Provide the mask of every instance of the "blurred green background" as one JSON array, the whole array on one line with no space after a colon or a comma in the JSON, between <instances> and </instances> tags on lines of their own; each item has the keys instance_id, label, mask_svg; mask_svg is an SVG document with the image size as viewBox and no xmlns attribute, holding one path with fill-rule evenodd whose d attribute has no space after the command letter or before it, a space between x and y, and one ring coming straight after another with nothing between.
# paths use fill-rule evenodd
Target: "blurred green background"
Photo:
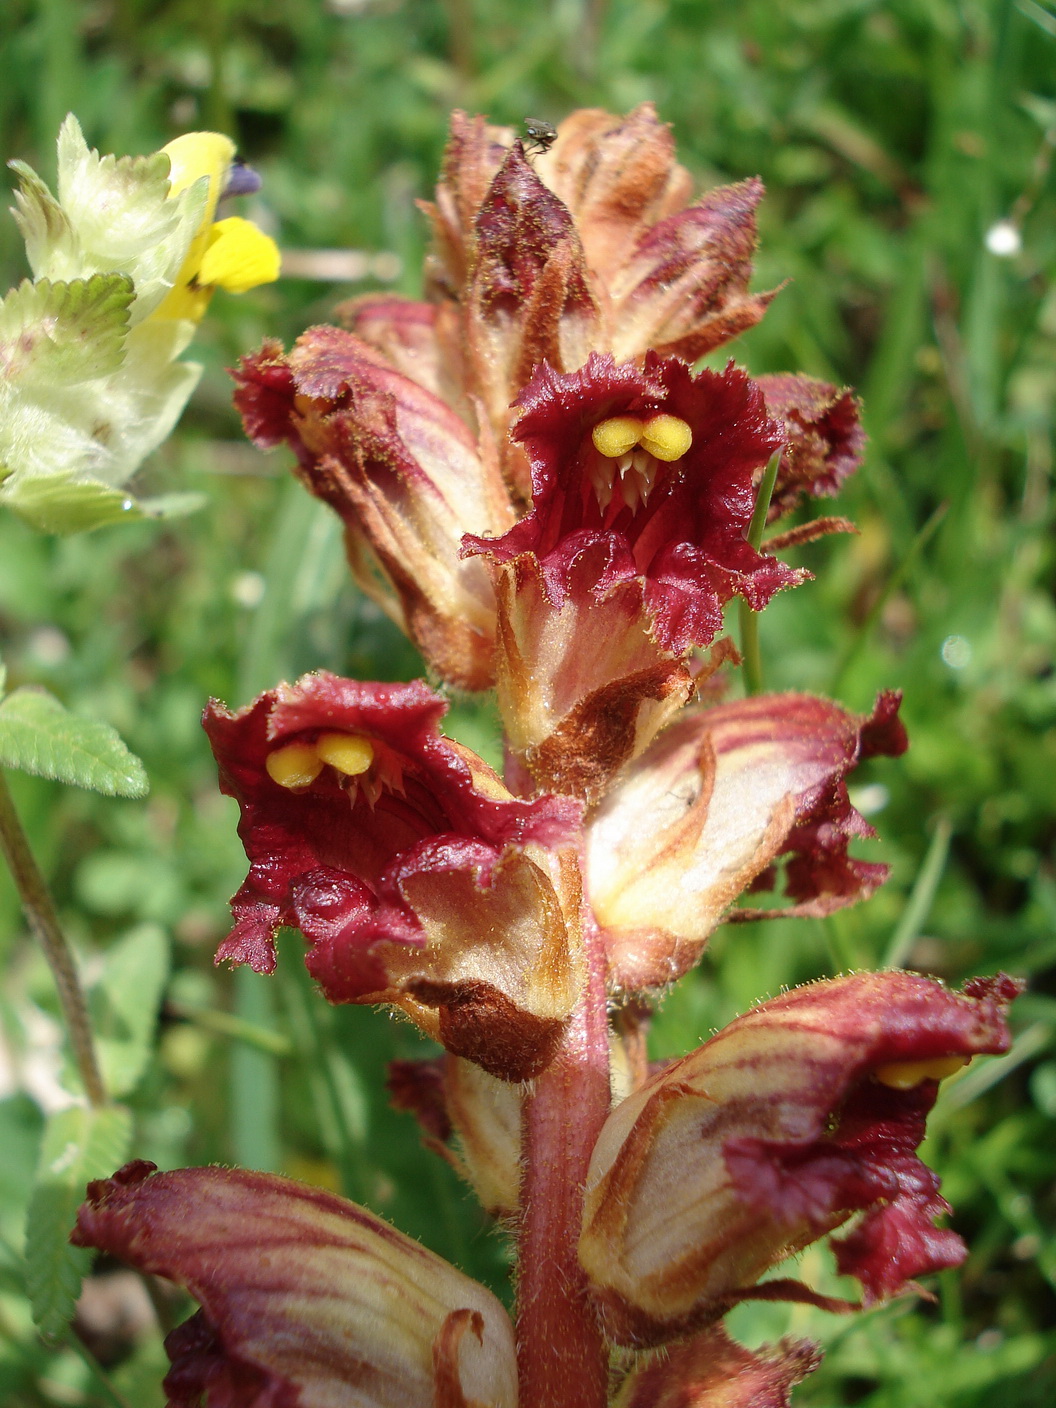
<instances>
[{"instance_id":1,"label":"blurred green background","mask_svg":"<svg viewBox=\"0 0 1056 1408\"><path fill-rule=\"evenodd\" d=\"M621 112L652 99L701 187L759 172L767 183L755 288L789 281L763 322L733 348L751 371L800 370L858 387L867 407L868 462L836 503L863 531L802 550L817 580L779 599L761 621L767 685L826 691L863 710L880 687L901 687L913 746L903 760L877 762L855 779L881 839L860 851L892 862L893 880L871 903L826 921L724 928L700 970L667 997L654 1029L656 1055L685 1051L754 1000L811 977L898 961L953 981L1003 968L1029 977L1013 1052L945 1088L927 1146L971 1250L965 1268L935 1280L936 1301L904 1301L850 1321L772 1305L736 1311L732 1328L752 1342L790 1332L818 1337L829 1349L822 1371L797 1391L796 1403L891 1408L1051 1403L1055 1387L1056 882L1052 862L1056 719L1052 429L1056 403L1056 7L1051 0L671 0L209 0L6 0L0 42L0 149L54 178L54 135L69 109L100 151L145 152L195 126L227 129L266 182L249 212L291 250L359 250L359 281L335 285L290 277L238 300L219 293L195 346L207 371L175 437L142 472L143 488L204 490L209 506L190 519L58 541L0 518L0 648L14 683L45 683L71 707L110 721L145 760L153 788L146 802L112 801L15 776L18 803L90 976L116 941L134 931L150 951L165 994L159 1039L134 1096L137 1154L169 1166L215 1160L269 1166L344 1188L505 1294L506 1250L447 1167L421 1152L412 1118L389 1111L381 1087L386 1059L424 1048L412 1030L379 1014L313 1002L291 939L277 980L214 971L210 959L244 868L233 804L220 796L198 715L209 694L240 704L258 690L317 665L368 678L413 678L414 652L348 584L334 522L290 481L282 455L260 456L242 440L224 368L268 334L290 340L348 294L384 285L417 294L426 229L414 201L429 196L454 105L512 124L590 104ZM111 1388L69 1348L38 1343L21 1292L21 1224L41 1118L61 1062L48 975L26 939L11 884L0 874L0 1054L0 1401L14 1405L161 1404L159 1339L150 1333L97 1343ZM463 699L452 708L451 730L486 753L496 745L491 718ZM0 287L26 274L14 222L0 222ZM803 1256L804 1278L837 1287L826 1252Z\"/></svg>"}]
</instances>

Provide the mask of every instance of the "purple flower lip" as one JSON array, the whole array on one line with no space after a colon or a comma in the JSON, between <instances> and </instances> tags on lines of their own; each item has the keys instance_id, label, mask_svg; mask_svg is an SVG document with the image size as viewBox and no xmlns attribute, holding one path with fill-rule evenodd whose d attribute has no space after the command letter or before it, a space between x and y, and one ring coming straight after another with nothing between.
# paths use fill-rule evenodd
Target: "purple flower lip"
<instances>
[{"instance_id":1,"label":"purple flower lip","mask_svg":"<svg viewBox=\"0 0 1056 1408\"><path fill-rule=\"evenodd\" d=\"M247 164L240 158L236 157L228 171L226 183L219 199L254 194L262 188L262 179L258 172Z\"/></svg>"}]
</instances>

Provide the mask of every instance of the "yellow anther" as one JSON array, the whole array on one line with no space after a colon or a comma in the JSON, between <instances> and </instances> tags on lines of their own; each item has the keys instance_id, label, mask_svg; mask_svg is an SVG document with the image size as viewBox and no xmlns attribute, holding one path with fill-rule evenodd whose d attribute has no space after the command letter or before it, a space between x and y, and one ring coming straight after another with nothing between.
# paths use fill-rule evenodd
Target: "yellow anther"
<instances>
[{"instance_id":1,"label":"yellow anther","mask_svg":"<svg viewBox=\"0 0 1056 1408\"><path fill-rule=\"evenodd\" d=\"M632 450L639 442L643 428L641 420L632 416L620 416L610 418L595 425L592 431L592 441L599 453L608 458L616 458Z\"/></svg>"},{"instance_id":2,"label":"yellow anther","mask_svg":"<svg viewBox=\"0 0 1056 1408\"><path fill-rule=\"evenodd\" d=\"M689 449L692 442L692 432L690 426L681 418L667 414L658 414L649 418L641 429L640 443L644 449L660 460L670 462L679 458Z\"/></svg>"},{"instance_id":3,"label":"yellow anther","mask_svg":"<svg viewBox=\"0 0 1056 1408\"><path fill-rule=\"evenodd\" d=\"M311 744L294 742L276 749L267 755L265 762L266 771L273 781L285 788L292 790L300 790L310 785L322 770L323 762Z\"/></svg>"},{"instance_id":4,"label":"yellow anther","mask_svg":"<svg viewBox=\"0 0 1056 1408\"><path fill-rule=\"evenodd\" d=\"M374 747L368 739L360 735L333 732L320 735L315 746L319 759L347 776L359 776L369 769L374 759Z\"/></svg>"},{"instance_id":5,"label":"yellow anther","mask_svg":"<svg viewBox=\"0 0 1056 1408\"><path fill-rule=\"evenodd\" d=\"M926 1060L894 1063L878 1067L874 1073L878 1081L885 1085L898 1090L909 1090L930 1079L940 1080L953 1074L969 1063L970 1057L952 1055Z\"/></svg>"}]
</instances>

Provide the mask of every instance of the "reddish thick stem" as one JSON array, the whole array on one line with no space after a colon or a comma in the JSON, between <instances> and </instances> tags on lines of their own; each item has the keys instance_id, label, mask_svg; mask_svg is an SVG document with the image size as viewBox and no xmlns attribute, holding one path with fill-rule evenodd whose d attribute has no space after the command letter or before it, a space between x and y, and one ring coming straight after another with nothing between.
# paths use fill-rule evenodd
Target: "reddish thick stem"
<instances>
[{"instance_id":1,"label":"reddish thick stem","mask_svg":"<svg viewBox=\"0 0 1056 1408\"><path fill-rule=\"evenodd\" d=\"M585 1178L590 1156L610 1106L608 1029L604 986L598 961L593 962L590 980L557 1057L537 1080L526 1104L523 1125L522 1221L520 1230L517 1305L519 1408L604 1408L607 1398L608 1352L586 1294L586 1282L577 1257ZM596 960L598 945L587 942Z\"/></svg>"}]
</instances>

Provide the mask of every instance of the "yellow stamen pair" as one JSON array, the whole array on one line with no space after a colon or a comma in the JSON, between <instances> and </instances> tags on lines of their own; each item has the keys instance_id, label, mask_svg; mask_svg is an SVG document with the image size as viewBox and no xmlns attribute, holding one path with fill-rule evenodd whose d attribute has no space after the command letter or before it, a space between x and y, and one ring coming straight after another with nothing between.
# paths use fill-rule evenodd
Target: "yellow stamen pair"
<instances>
[{"instance_id":1,"label":"yellow stamen pair","mask_svg":"<svg viewBox=\"0 0 1056 1408\"><path fill-rule=\"evenodd\" d=\"M659 471L659 461L670 463L680 458L692 443L692 433L687 423L676 416L658 414L645 418L628 415L613 417L599 423L592 429L592 440L597 456L587 456L586 473L603 511L607 510L617 490L623 503L633 512L650 497Z\"/></svg>"},{"instance_id":2,"label":"yellow stamen pair","mask_svg":"<svg viewBox=\"0 0 1056 1408\"><path fill-rule=\"evenodd\" d=\"M951 1075L969 1063L970 1057L952 1055L925 1060L893 1063L878 1067L874 1073L880 1083L897 1090L910 1090L926 1080L941 1080Z\"/></svg>"},{"instance_id":3,"label":"yellow stamen pair","mask_svg":"<svg viewBox=\"0 0 1056 1408\"><path fill-rule=\"evenodd\" d=\"M250 222L235 216L213 223L216 207L236 152L233 142L222 134L201 131L177 138L162 149L170 158L170 198L175 197L202 178L208 176L208 191L203 217L174 285L153 317L201 320L216 286L238 293L278 278L281 257L276 243Z\"/></svg>"},{"instance_id":4,"label":"yellow stamen pair","mask_svg":"<svg viewBox=\"0 0 1056 1408\"><path fill-rule=\"evenodd\" d=\"M314 743L294 742L276 749L266 756L265 768L272 780L282 787L296 791L305 789L318 777L324 765L329 765L345 776L357 777L367 772L374 760L374 748L369 739L359 735L334 732L320 734Z\"/></svg>"},{"instance_id":5,"label":"yellow stamen pair","mask_svg":"<svg viewBox=\"0 0 1056 1408\"><path fill-rule=\"evenodd\" d=\"M614 460L640 446L659 461L672 462L686 453L692 442L692 431L684 420L670 414L657 414L643 419L632 415L613 417L599 423L592 430L592 441L599 454Z\"/></svg>"}]
</instances>

